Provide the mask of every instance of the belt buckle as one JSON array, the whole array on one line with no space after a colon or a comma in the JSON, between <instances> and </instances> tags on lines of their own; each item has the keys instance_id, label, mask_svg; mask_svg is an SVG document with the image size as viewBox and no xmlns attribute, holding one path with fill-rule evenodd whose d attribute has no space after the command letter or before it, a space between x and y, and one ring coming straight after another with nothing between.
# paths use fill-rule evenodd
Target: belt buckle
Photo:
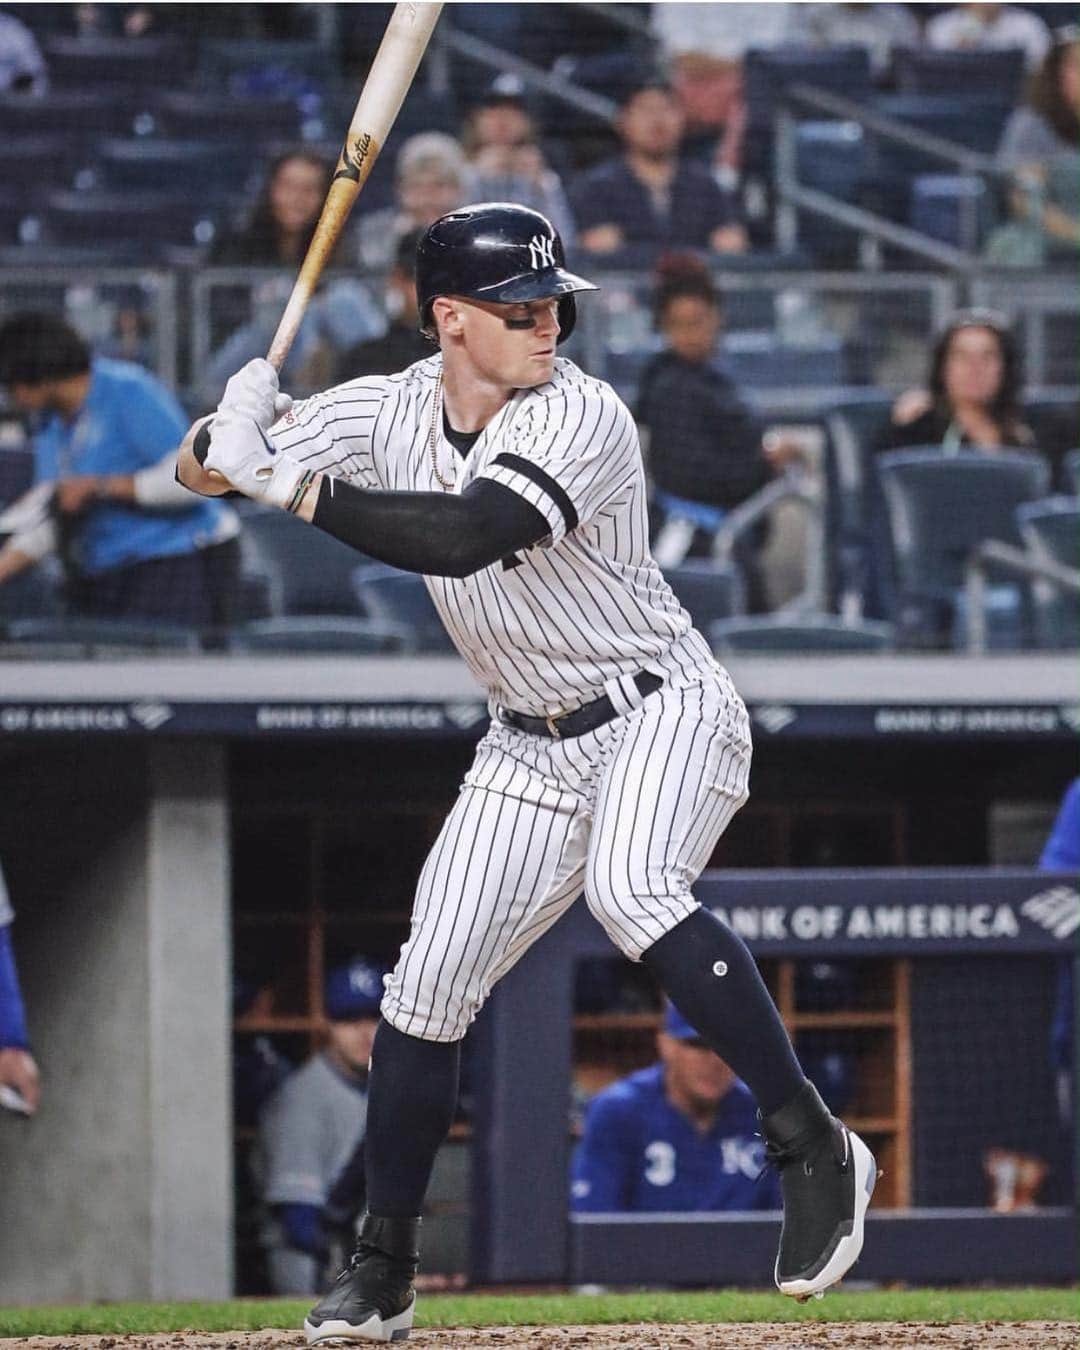
<instances>
[{"instance_id":1,"label":"belt buckle","mask_svg":"<svg viewBox=\"0 0 1080 1350\"><path fill-rule=\"evenodd\" d=\"M556 740L561 740L561 734L557 726L557 718L551 715L547 715L544 720L551 737Z\"/></svg>"}]
</instances>

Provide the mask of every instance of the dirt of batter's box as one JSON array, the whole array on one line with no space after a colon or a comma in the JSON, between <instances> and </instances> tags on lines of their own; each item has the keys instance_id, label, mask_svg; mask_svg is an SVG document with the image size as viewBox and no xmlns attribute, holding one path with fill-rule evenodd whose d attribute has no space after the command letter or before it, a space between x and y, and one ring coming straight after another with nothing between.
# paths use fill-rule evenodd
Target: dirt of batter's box
<instances>
[{"instance_id":1,"label":"dirt of batter's box","mask_svg":"<svg viewBox=\"0 0 1080 1350\"><path fill-rule=\"evenodd\" d=\"M1080 1344L1080 1323L1051 1322L942 1324L926 1323L806 1323L771 1324L597 1325L592 1326L415 1329L407 1344L418 1349L459 1347L463 1350L568 1350L569 1346L592 1350L1076 1350ZM239 1333L171 1333L151 1335L12 1338L4 1341L4 1350L19 1345L34 1350L283 1350L305 1346L303 1334L274 1331Z\"/></svg>"}]
</instances>

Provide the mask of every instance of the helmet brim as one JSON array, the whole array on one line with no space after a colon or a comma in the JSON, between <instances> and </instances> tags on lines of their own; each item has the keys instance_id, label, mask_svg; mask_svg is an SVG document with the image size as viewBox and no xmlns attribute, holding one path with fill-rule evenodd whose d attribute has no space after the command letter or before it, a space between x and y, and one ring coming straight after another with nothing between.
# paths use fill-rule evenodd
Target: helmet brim
<instances>
[{"instance_id":1,"label":"helmet brim","mask_svg":"<svg viewBox=\"0 0 1080 1350\"><path fill-rule=\"evenodd\" d=\"M483 299L490 302L511 304L552 297L559 297L582 291L595 291L599 289L597 285L560 267L553 267L529 271L486 287L476 287L460 293L472 298Z\"/></svg>"}]
</instances>

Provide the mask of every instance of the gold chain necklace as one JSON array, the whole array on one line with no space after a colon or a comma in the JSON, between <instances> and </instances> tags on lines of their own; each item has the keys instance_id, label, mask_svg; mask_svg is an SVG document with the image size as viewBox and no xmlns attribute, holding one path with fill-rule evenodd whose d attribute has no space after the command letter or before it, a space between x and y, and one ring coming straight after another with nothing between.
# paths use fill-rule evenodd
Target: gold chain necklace
<instances>
[{"instance_id":1,"label":"gold chain necklace","mask_svg":"<svg viewBox=\"0 0 1080 1350\"><path fill-rule=\"evenodd\" d=\"M438 482L445 491L453 490L456 482L444 478L439 469L437 457L437 426L439 414L441 410L441 398L443 379L442 371L440 369L436 382L432 403L432 410L429 434L429 445L433 471Z\"/></svg>"}]
</instances>

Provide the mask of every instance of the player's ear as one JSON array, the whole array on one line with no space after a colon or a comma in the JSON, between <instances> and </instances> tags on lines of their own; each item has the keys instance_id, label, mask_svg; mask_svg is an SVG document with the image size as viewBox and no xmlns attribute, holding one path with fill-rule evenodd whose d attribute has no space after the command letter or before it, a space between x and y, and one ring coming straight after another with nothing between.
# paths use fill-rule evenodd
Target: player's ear
<instances>
[{"instance_id":1,"label":"player's ear","mask_svg":"<svg viewBox=\"0 0 1080 1350\"><path fill-rule=\"evenodd\" d=\"M452 337L460 336L463 329L462 307L453 297L437 296L432 303L432 312L440 335L444 333Z\"/></svg>"}]
</instances>

